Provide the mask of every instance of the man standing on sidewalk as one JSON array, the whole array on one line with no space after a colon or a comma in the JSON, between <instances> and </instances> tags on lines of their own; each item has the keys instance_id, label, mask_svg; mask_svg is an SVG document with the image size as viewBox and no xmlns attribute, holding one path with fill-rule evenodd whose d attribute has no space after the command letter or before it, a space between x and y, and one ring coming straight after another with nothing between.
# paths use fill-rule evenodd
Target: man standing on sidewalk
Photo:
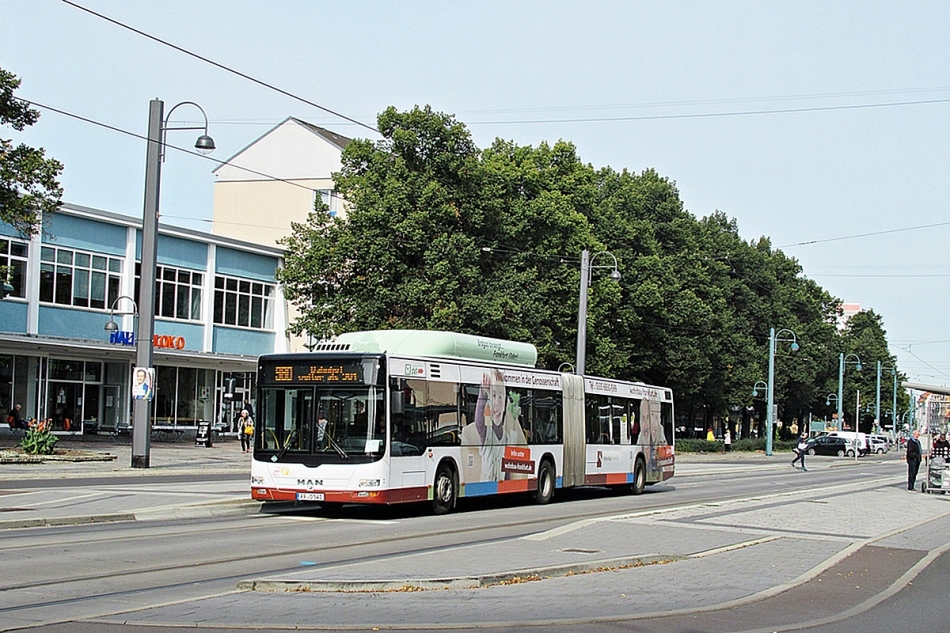
<instances>
[{"instance_id":1,"label":"man standing on sidewalk","mask_svg":"<svg viewBox=\"0 0 950 633\"><path fill-rule=\"evenodd\" d=\"M914 491L915 487L915 483L919 468L922 454L921 445L919 441L919 431L915 430L912 435L908 440L906 446L906 459L908 467L908 491Z\"/></svg>"}]
</instances>

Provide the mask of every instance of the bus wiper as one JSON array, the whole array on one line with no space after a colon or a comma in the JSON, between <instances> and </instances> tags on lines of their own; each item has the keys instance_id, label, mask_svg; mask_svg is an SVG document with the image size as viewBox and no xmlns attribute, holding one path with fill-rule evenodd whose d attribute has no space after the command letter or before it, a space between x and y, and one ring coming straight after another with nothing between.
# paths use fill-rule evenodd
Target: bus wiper
<instances>
[{"instance_id":1,"label":"bus wiper","mask_svg":"<svg viewBox=\"0 0 950 633\"><path fill-rule=\"evenodd\" d=\"M290 433L285 440L284 445L278 452L270 458L272 462L276 462L289 450L292 441L294 437L297 433L297 429L295 428Z\"/></svg>"},{"instance_id":2,"label":"bus wiper","mask_svg":"<svg viewBox=\"0 0 950 633\"><path fill-rule=\"evenodd\" d=\"M348 459L348 455L344 449L327 433L326 438L328 442L338 453L343 459Z\"/></svg>"}]
</instances>

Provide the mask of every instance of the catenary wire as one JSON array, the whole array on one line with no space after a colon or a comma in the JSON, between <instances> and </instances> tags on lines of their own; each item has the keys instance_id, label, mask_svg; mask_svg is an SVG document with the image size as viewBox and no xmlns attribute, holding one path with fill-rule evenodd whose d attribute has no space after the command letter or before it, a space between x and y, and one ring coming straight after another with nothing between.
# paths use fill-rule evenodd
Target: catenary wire
<instances>
[{"instance_id":1,"label":"catenary wire","mask_svg":"<svg viewBox=\"0 0 950 633\"><path fill-rule=\"evenodd\" d=\"M116 132L148 142L148 137L138 133L133 132L74 113L34 101L14 96L12 98L29 106L33 106ZM296 182L261 172L250 168L244 167L203 154L193 151L188 148L173 145L165 142L163 147L170 148L206 160L222 165L227 165L236 169L272 180L281 182L310 191L316 190Z\"/></svg>"},{"instance_id":2,"label":"catenary wire","mask_svg":"<svg viewBox=\"0 0 950 633\"><path fill-rule=\"evenodd\" d=\"M377 129L369 125L300 96L232 68L167 41L135 28L131 26L82 6L70 0L62 0L62 2L151 40L156 42L242 78L296 100L371 131L379 133Z\"/></svg>"}]
</instances>

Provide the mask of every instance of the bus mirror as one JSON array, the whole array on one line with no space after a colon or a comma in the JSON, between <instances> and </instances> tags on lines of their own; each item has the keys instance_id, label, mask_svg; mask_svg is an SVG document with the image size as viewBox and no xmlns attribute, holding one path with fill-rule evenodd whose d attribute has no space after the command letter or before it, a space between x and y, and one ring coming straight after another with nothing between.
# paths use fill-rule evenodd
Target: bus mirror
<instances>
[{"instance_id":1,"label":"bus mirror","mask_svg":"<svg viewBox=\"0 0 950 633\"><path fill-rule=\"evenodd\" d=\"M391 393L390 414L402 414L404 411L404 402L402 391L392 390Z\"/></svg>"},{"instance_id":2,"label":"bus mirror","mask_svg":"<svg viewBox=\"0 0 950 633\"><path fill-rule=\"evenodd\" d=\"M363 384L368 385L377 385L379 366L378 359L365 359L362 361L363 369Z\"/></svg>"}]
</instances>

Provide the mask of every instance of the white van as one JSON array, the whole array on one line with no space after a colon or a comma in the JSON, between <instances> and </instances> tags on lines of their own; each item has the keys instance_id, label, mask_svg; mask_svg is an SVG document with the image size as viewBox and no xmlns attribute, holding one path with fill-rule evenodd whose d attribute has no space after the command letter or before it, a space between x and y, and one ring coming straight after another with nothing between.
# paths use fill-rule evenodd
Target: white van
<instances>
[{"instance_id":1,"label":"white van","mask_svg":"<svg viewBox=\"0 0 950 633\"><path fill-rule=\"evenodd\" d=\"M827 435L840 437L844 439L849 443L849 447L846 453L847 456L852 457L855 455L855 441L856 439L858 448L863 450L869 448L867 435L865 433L844 431L831 431Z\"/></svg>"}]
</instances>

